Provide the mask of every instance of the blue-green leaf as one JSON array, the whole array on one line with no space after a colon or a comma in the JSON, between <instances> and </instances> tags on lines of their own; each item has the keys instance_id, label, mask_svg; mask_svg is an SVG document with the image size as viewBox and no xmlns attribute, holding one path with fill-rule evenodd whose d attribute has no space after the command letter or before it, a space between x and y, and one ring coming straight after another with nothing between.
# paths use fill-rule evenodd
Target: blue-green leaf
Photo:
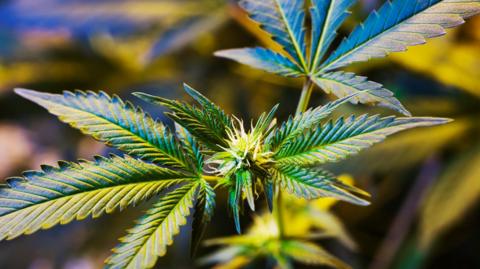
<instances>
[{"instance_id":1,"label":"blue-green leaf","mask_svg":"<svg viewBox=\"0 0 480 269\"><path fill-rule=\"evenodd\" d=\"M145 215L138 220L136 225L132 229L128 230L128 234L124 237L120 239L121 243L113 250L114 254L106 260L107 268L129 268L133 269L140 268L150 268L154 266L159 256L165 255L167 246L172 244L173 236L177 234L181 226L187 223L186 217L189 215L197 194L199 185L198 183L192 183L179 188L169 193L160 199L147 211Z\"/></svg>"},{"instance_id":2,"label":"blue-green leaf","mask_svg":"<svg viewBox=\"0 0 480 269\"><path fill-rule=\"evenodd\" d=\"M395 0L393 1L387 1L378 11L373 11L364 22L355 28L348 38L344 39L340 45L330 57L321 65L321 71L323 72L341 67L349 64L353 62L364 61L376 57L383 57L392 52L406 51L406 47L425 43L425 39L438 36L445 34L445 28L454 27L464 22L464 19L480 12L480 0Z\"/></svg>"},{"instance_id":3,"label":"blue-green leaf","mask_svg":"<svg viewBox=\"0 0 480 269\"><path fill-rule=\"evenodd\" d=\"M313 128L304 134L299 135L289 143L280 148L273 157L278 164L301 165L305 166L310 165L317 165L340 160L357 153L361 150L369 147L378 142L384 140L387 136L398 132L404 130L416 127L444 124L451 120L443 118L415 117L406 118L384 117L363 115L359 117L351 116L345 120L342 117L335 122L330 121L322 126L318 126Z\"/></svg>"},{"instance_id":4,"label":"blue-green leaf","mask_svg":"<svg viewBox=\"0 0 480 269\"><path fill-rule=\"evenodd\" d=\"M274 51L263 48L258 47L254 48L231 49L218 51L213 55L220 57L231 59L243 64L249 65L255 68L267 71L276 74L289 77L297 77L303 74L302 70L294 63L288 58Z\"/></svg>"},{"instance_id":5,"label":"blue-green leaf","mask_svg":"<svg viewBox=\"0 0 480 269\"><path fill-rule=\"evenodd\" d=\"M259 23L262 28L272 36L272 39L282 46L287 53L301 66L303 70L307 70L307 65L305 59L306 52L305 33L305 28L304 24L305 20L304 4L304 0L241 0L239 4L247 11L252 19Z\"/></svg>"},{"instance_id":6,"label":"blue-green leaf","mask_svg":"<svg viewBox=\"0 0 480 269\"><path fill-rule=\"evenodd\" d=\"M58 167L42 166L42 171L25 171L21 177L7 179L7 185L3 185L0 189L0 239L11 239L23 234L30 234L40 229L46 229L58 224L66 224L76 219L80 220L90 216L97 217L105 213L110 213L117 209L123 209L129 205L134 205L150 197L175 184L194 180L178 172L128 157L123 158L116 156L110 158L96 157L95 161L81 161L80 163L60 162Z\"/></svg>"},{"instance_id":7,"label":"blue-green leaf","mask_svg":"<svg viewBox=\"0 0 480 269\"><path fill-rule=\"evenodd\" d=\"M253 129L254 136L258 136L267 137L271 132L275 126L276 123L275 114L278 109L279 105L277 104L267 113L262 113L258 119Z\"/></svg>"},{"instance_id":8,"label":"blue-green leaf","mask_svg":"<svg viewBox=\"0 0 480 269\"><path fill-rule=\"evenodd\" d=\"M403 106L398 99L394 97L392 92L386 89L380 84L369 80L365 77L361 76L356 76L354 73L339 71L338 72L326 73L312 78L312 81L327 93L331 93L339 97L344 97L360 91L364 91L349 100L354 104L360 103L365 104L377 104L380 106L392 109L407 116L412 116Z\"/></svg>"},{"instance_id":9,"label":"blue-green leaf","mask_svg":"<svg viewBox=\"0 0 480 269\"><path fill-rule=\"evenodd\" d=\"M348 10L355 2L355 0L311 0L311 4L310 11L312 23L311 41L310 60L310 70L315 71L326 52L337 35L337 30L341 25L350 13Z\"/></svg>"},{"instance_id":10,"label":"blue-green leaf","mask_svg":"<svg viewBox=\"0 0 480 269\"><path fill-rule=\"evenodd\" d=\"M175 138L167 128L152 118L139 107L135 107L129 102L124 103L118 96L109 97L105 92L94 93L90 91L86 92L79 91L73 92L65 91L63 95L44 93L23 89L16 89L16 93L46 108L51 113L58 116L60 120L110 146L115 147L132 156L163 165L170 165L177 168L190 169Z\"/></svg>"},{"instance_id":11,"label":"blue-green leaf","mask_svg":"<svg viewBox=\"0 0 480 269\"><path fill-rule=\"evenodd\" d=\"M360 205L368 205L369 202L355 195L355 193L363 193L361 190L352 192L353 187L343 188L347 186L338 180L329 172L319 169L304 168L297 165L284 165L280 164L271 170L273 176L279 183L282 188L295 195L307 199L313 199L323 197L332 197L352 203Z\"/></svg>"}]
</instances>

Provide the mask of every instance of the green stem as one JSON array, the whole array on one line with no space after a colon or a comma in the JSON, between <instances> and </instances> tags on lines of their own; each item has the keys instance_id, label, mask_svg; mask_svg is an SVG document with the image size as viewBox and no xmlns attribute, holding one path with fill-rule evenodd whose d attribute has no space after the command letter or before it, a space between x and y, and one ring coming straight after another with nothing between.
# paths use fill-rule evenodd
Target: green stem
<instances>
[{"instance_id":1,"label":"green stem","mask_svg":"<svg viewBox=\"0 0 480 269\"><path fill-rule=\"evenodd\" d=\"M276 189L275 199L274 212L274 216L276 220L278 230L279 238L281 239L285 238L284 221L283 211L282 194L281 190L278 186Z\"/></svg>"},{"instance_id":2,"label":"green stem","mask_svg":"<svg viewBox=\"0 0 480 269\"><path fill-rule=\"evenodd\" d=\"M224 178L216 176L206 175L202 175L202 178L207 181L212 181L217 182L223 180Z\"/></svg>"},{"instance_id":3,"label":"green stem","mask_svg":"<svg viewBox=\"0 0 480 269\"><path fill-rule=\"evenodd\" d=\"M313 89L313 85L312 81L308 78L306 78L306 79L303 86L301 95L297 106L296 115L297 115L306 111L308 107L311 96Z\"/></svg>"},{"instance_id":4,"label":"green stem","mask_svg":"<svg viewBox=\"0 0 480 269\"><path fill-rule=\"evenodd\" d=\"M282 195L281 189L277 186L275 195L274 214L277 224L280 239L285 238L284 221ZM297 106L296 115L305 112L308 107L313 88L313 83L308 77L303 84L301 96Z\"/></svg>"}]
</instances>

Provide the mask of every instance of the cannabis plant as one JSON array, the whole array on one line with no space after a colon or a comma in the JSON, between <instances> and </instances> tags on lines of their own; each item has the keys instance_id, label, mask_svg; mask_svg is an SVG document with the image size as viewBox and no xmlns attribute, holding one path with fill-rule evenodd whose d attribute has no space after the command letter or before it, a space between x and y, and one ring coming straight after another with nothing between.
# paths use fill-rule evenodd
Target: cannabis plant
<instances>
[{"instance_id":1,"label":"cannabis plant","mask_svg":"<svg viewBox=\"0 0 480 269\"><path fill-rule=\"evenodd\" d=\"M475 1L427 1L413 0L388 2L379 11L374 13L346 39L334 53L322 61L338 27L347 15L346 10L354 1L311 1L312 32L310 46L306 44L304 0L246 0L241 4L285 50L282 54L261 48L223 51L219 55L236 59L281 75L307 78L296 114L278 125L275 116L277 105L246 127L243 120L227 114L211 101L189 86L184 88L197 104L138 93L133 94L146 101L166 107L176 127L172 128L152 118L139 107L103 92L67 91L60 95L17 89L18 94L44 107L61 120L102 142L124 152L124 156L95 157L93 161L61 162L55 167L44 165L40 171L25 171L22 176L7 179L7 184L0 189L0 239L11 239L43 229L123 209L149 199L154 199L152 206L127 232L106 262L107 268L151 268L161 256L192 212L192 254L215 210L215 191L224 191L237 232L241 232L240 215L246 207L255 210L257 197L262 193L271 209L275 211L281 239L283 237L281 205L283 190L304 199L331 197L360 205L368 205L366 192L341 182L321 165L344 159L399 131L416 127L443 124L450 120L441 118L353 115L332 119L330 115L337 107L346 102L374 103L394 109L406 115L410 114L391 93L378 84L349 73L331 71L350 63L384 55L423 42L424 38L442 34L443 28L456 25L479 9ZM312 81L341 98L323 106L307 109Z\"/></svg>"},{"instance_id":2,"label":"cannabis plant","mask_svg":"<svg viewBox=\"0 0 480 269\"><path fill-rule=\"evenodd\" d=\"M388 135L408 128L446 123L446 119L421 117L399 118L362 115L334 120L326 120L330 113L341 104L349 100L350 96L295 116L276 127L274 116L277 105L268 113L263 113L248 131L242 121L225 113L217 106L192 88L185 86L185 90L198 102L199 106L141 93L135 95L153 103L163 105L172 111L166 114L176 122L175 132L129 102L124 102L117 96L110 97L105 92L66 92L62 95L17 89L18 94L46 108L65 122L100 141L126 152L126 156L95 157L94 161L59 162L58 167L42 166L42 171L25 171L21 177L8 178L0 193L1 217L0 239L9 239L90 216L95 217L112 212L154 197L154 204L127 234L106 261L108 268L148 268L154 265L157 257L165 254L167 245L171 244L173 237L186 222L186 218L194 207L192 245L194 250L206 225L212 217L215 206L215 187L226 191L236 228L240 232L239 216L246 200L249 207L254 211L256 194L262 191L271 206L274 193L281 189L307 199L329 196L364 206L368 202L356 194L365 194L360 190L342 183L330 173L319 167L322 163L343 159L383 139Z\"/></svg>"}]
</instances>

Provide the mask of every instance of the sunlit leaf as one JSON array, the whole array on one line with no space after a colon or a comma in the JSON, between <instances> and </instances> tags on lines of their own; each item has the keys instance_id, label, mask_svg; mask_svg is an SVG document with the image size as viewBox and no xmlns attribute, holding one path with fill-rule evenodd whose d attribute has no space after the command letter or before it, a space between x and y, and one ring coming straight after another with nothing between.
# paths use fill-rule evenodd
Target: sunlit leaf
<instances>
[{"instance_id":1,"label":"sunlit leaf","mask_svg":"<svg viewBox=\"0 0 480 269\"><path fill-rule=\"evenodd\" d=\"M198 183L194 183L179 188L169 193L165 196L161 198L147 211L145 215L138 220L136 225L132 229L128 230L128 234L124 237L120 239L121 243L113 250L114 254L106 260L107 268L150 268L154 266L158 257L166 254L166 247L172 243L173 236L179 232L179 228L187 222L186 218L190 213L196 195L198 191Z\"/></svg>"},{"instance_id":2,"label":"sunlit leaf","mask_svg":"<svg viewBox=\"0 0 480 269\"><path fill-rule=\"evenodd\" d=\"M337 49L328 58L320 67L323 72L345 66L353 62L365 61L371 58L379 57L383 57L392 52L405 51L408 46L418 45L425 43L426 38L430 38L445 34L445 28L454 27L464 22L464 18L474 15L480 11L480 2L477 0L466 1L452 0L433 0L429 1L407 0L395 0L393 1L388 1L377 11L372 12L364 22L355 28L348 38L344 39Z\"/></svg>"},{"instance_id":3,"label":"sunlit leaf","mask_svg":"<svg viewBox=\"0 0 480 269\"><path fill-rule=\"evenodd\" d=\"M7 184L0 187L0 221L2 225L0 229L0 238L12 239L23 234L30 234L40 229L47 229L55 225L68 223L76 219L80 220L90 216L97 217L105 213L110 213L117 209L123 209L129 205L134 205L150 197L175 184L191 181L187 176L169 169L163 168L128 157L122 158L115 155L110 158L98 157L94 162L82 161L78 163L60 162L58 167L42 166L42 171L25 171L23 176L7 179Z\"/></svg>"},{"instance_id":4,"label":"sunlit leaf","mask_svg":"<svg viewBox=\"0 0 480 269\"><path fill-rule=\"evenodd\" d=\"M22 89L16 89L16 93L44 107L65 122L100 141L104 142L108 145L119 149L132 156L159 164L169 165L180 168L189 169L188 164L178 145L175 138L167 128L153 119L140 108L134 106L129 102L124 103L117 95L111 97L103 92L98 93L77 91L75 93L66 91L62 95L45 93Z\"/></svg>"},{"instance_id":5,"label":"sunlit leaf","mask_svg":"<svg viewBox=\"0 0 480 269\"><path fill-rule=\"evenodd\" d=\"M407 116L411 116L410 112L408 112L398 100L394 97L392 92L386 89L380 84L369 80L365 77L346 72L339 71L339 72L328 73L317 76L312 79L317 85L327 93L331 93L341 98L360 91L365 91L350 99L350 102L354 103L371 104L375 104L392 109Z\"/></svg>"},{"instance_id":6,"label":"sunlit leaf","mask_svg":"<svg viewBox=\"0 0 480 269\"><path fill-rule=\"evenodd\" d=\"M333 112L337 108L341 105L349 101L354 98L360 92L357 92L344 97L321 106L311 109L309 109L303 113L295 116L290 116L287 121L283 122L267 139L267 145L274 151L291 140L292 139L308 130L319 123Z\"/></svg>"},{"instance_id":7,"label":"sunlit leaf","mask_svg":"<svg viewBox=\"0 0 480 269\"><path fill-rule=\"evenodd\" d=\"M262 28L271 35L274 40L281 45L288 54L295 59L298 64L304 69L308 68L305 59L306 53L305 32L304 23L305 19L304 4L304 0L241 0L240 4L249 14L252 19L259 23Z\"/></svg>"},{"instance_id":8,"label":"sunlit leaf","mask_svg":"<svg viewBox=\"0 0 480 269\"><path fill-rule=\"evenodd\" d=\"M255 68L264 70L273 73L284 76L291 77L296 77L301 76L302 72L296 64L286 57L278 53L271 50L258 47L254 48L233 49L223 50L215 52L215 56L220 57L231 59L244 64L249 65Z\"/></svg>"},{"instance_id":9,"label":"sunlit leaf","mask_svg":"<svg viewBox=\"0 0 480 269\"><path fill-rule=\"evenodd\" d=\"M355 2L355 0L312 0L311 3L310 11L312 23L311 38L310 63L310 67L312 70L316 70L320 62L333 41L337 35L337 30L341 25L349 14L350 14L348 10Z\"/></svg>"},{"instance_id":10,"label":"sunlit leaf","mask_svg":"<svg viewBox=\"0 0 480 269\"><path fill-rule=\"evenodd\" d=\"M325 197L332 197L359 205L368 205L369 202L356 196L355 193L361 192L355 188L347 186L340 182L329 172L319 169L313 169L303 168L292 165L281 165L271 170L272 173L282 187L283 188L299 197L310 199Z\"/></svg>"},{"instance_id":11,"label":"sunlit leaf","mask_svg":"<svg viewBox=\"0 0 480 269\"><path fill-rule=\"evenodd\" d=\"M279 164L302 165L316 165L341 160L357 153L361 150L369 147L383 140L389 135L396 133L400 131L416 127L437 125L449 122L449 119L423 117L397 118L392 116L383 118L376 116L363 115L358 117L351 116L346 119L340 117L336 122L331 121L317 128L313 128L304 134L299 135L293 140L278 150L274 157Z\"/></svg>"}]
</instances>

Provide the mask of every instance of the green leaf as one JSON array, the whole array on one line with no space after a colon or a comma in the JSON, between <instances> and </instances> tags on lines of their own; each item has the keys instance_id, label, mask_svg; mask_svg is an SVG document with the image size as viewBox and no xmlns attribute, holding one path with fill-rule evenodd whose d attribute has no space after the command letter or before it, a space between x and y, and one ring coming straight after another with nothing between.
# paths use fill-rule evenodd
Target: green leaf
<instances>
[{"instance_id":1,"label":"green leaf","mask_svg":"<svg viewBox=\"0 0 480 269\"><path fill-rule=\"evenodd\" d=\"M271 109L269 113L262 113L258 119L253 130L254 137L255 136L261 136L262 138L266 137L272 132L274 128L276 123L276 119L274 118L275 114L278 109L279 105L277 104Z\"/></svg>"},{"instance_id":2,"label":"green leaf","mask_svg":"<svg viewBox=\"0 0 480 269\"><path fill-rule=\"evenodd\" d=\"M363 91L349 101L354 104L360 103L365 104L377 104L380 106L392 109L407 116L411 116L410 112L408 112L398 100L394 97L392 92L384 88L381 84L366 79L368 78L361 76L357 76L352 73L339 71L340 72L322 74L312 78L312 81L327 93L331 93L341 98L360 91Z\"/></svg>"},{"instance_id":3,"label":"green leaf","mask_svg":"<svg viewBox=\"0 0 480 269\"><path fill-rule=\"evenodd\" d=\"M464 219L465 214L478 203L480 196L480 148L478 145L456 160L452 165L448 166L439 179L438 183L433 186L428 195L424 203L420 217L420 244L424 249L430 247L442 235L458 222Z\"/></svg>"},{"instance_id":4,"label":"green leaf","mask_svg":"<svg viewBox=\"0 0 480 269\"><path fill-rule=\"evenodd\" d=\"M192 207L198 192L199 183L194 183L183 186L169 193L160 199L147 211L145 215L138 220L136 225L132 229L128 230L128 234L124 237L120 239L121 243L113 250L114 253L106 260L107 268L150 268L154 266L159 256L164 256L168 245L172 244L173 236L179 232L180 226L185 225L187 221L186 218L190 213Z\"/></svg>"},{"instance_id":5,"label":"green leaf","mask_svg":"<svg viewBox=\"0 0 480 269\"><path fill-rule=\"evenodd\" d=\"M214 213L215 205L215 193L213 188L205 181L201 179L201 183L197 200L195 204L195 211L193 217L192 229L191 252L191 256L194 255L200 243L200 241L204 234L207 225L211 220Z\"/></svg>"},{"instance_id":6,"label":"green leaf","mask_svg":"<svg viewBox=\"0 0 480 269\"><path fill-rule=\"evenodd\" d=\"M324 72L344 66L354 62L365 61L371 58L379 57L383 57L392 52L404 51L410 46L426 43L425 39L438 36L445 34L444 28L454 27L464 22L463 19L474 15L480 11L480 7L479 0L433 0L426 1L412 0L395 0L393 1L387 1L378 11L373 11L364 22L355 28L348 38L344 39L339 46L321 66L321 71Z\"/></svg>"},{"instance_id":7,"label":"green leaf","mask_svg":"<svg viewBox=\"0 0 480 269\"><path fill-rule=\"evenodd\" d=\"M304 0L242 0L238 3L249 13L250 18L259 23L261 28L270 34L273 40L280 44L289 55L305 70L307 70L307 64L305 60L306 52L305 33L304 20L305 22Z\"/></svg>"},{"instance_id":8,"label":"green leaf","mask_svg":"<svg viewBox=\"0 0 480 269\"><path fill-rule=\"evenodd\" d=\"M186 84L184 84L184 89L193 99L197 101L206 112L208 116L212 117L214 120L220 122L215 125L220 128L221 126L231 128L233 125L230 117L219 107L199 92L194 89Z\"/></svg>"},{"instance_id":9,"label":"green leaf","mask_svg":"<svg viewBox=\"0 0 480 269\"><path fill-rule=\"evenodd\" d=\"M311 4L310 11L312 23L311 36L310 65L310 70L315 71L326 52L337 35L337 30L341 25L350 13L348 10L355 2L354 0L311 0Z\"/></svg>"},{"instance_id":10,"label":"green leaf","mask_svg":"<svg viewBox=\"0 0 480 269\"><path fill-rule=\"evenodd\" d=\"M187 86L184 88L202 105L202 109L199 109L193 106L183 102L168 99L143 93L134 93L134 95L148 102L165 106L173 112L166 114L177 123L186 129L199 141L212 150L221 150L221 147L226 147L226 136L227 138L226 130L231 129L233 125L230 118L219 108L197 92Z\"/></svg>"},{"instance_id":11,"label":"green leaf","mask_svg":"<svg viewBox=\"0 0 480 269\"><path fill-rule=\"evenodd\" d=\"M3 185L0 189L0 222L2 226L0 230L0 239L12 239L23 234L30 234L40 229L46 229L58 224L66 224L76 219L80 220L90 216L95 218L105 213L110 213L117 209L123 209L129 205L134 205L152 196L173 185L193 180L178 172L128 157L122 158L115 155L110 158L96 157L95 162L83 161L79 163L59 162L59 168L48 166L42 166L42 171L27 171L23 173L23 177L19 177L7 179L7 185Z\"/></svg>"},{"instance_id":12,"label":"green leaf","mask_svg":"<svg viewBox=\"0 0 480 269\"><path fill-rule=\"evenodd\" d=\"M180 142L186 154L188 154L190 160L194 163L192 164L194 172L198 175L202 175L204 164L204 157L201 151L199 143L196 140L188 131L179 124L175 123L175 130L178 138L180 138Z\"/></svg>"},{"instance_id":13,"label":"green leaf","mask_svg":"<svg viewBox=\"0 0 480 269\"><path fill-rule=\"evenodd\" d=\"M266 138L266 143L270 150L274 151L281 147L281 146L297 136L303 133L314 126L318 124L329 115L337 108L341 105L347 102L353 98L361 92L357 92L350 95L336 100L328 103L323 106L320 106L313 109L309 109L305 112L295 116L295 117L290 116L288 120L282 123L282 125L272 132L270 136Z\"/></svg>"},{"instance_id":14,"label":"green leaf","mask_svg":"<svg viewBox=\"0 0 480 269\"><path fill-rule=\"evenodd\" d=\"M283 254L293 259L298 262L311 265L325 265L341 269L347 269L351 268L351 267L329 253L321 247L310 242L294 240L281 241L281 250Z\"/></svg>"},{"instance_id":15,"label":"green leaf","mask_svg":"<svg viewBox=\"0 0 480 269\"><path fill-rule=\"evenodd\" d=\"M16 93L40 105L63 121L100 141L117 148L132 156L158 164L171 166L184 169L189 169L188 163L184 158L178 143L168 129L145 113L139 108L134 106L129 102L124 103L118 96L109 97L104 91L99 93L78 91L74 93L65 91L63 95L44 93L23 89L15 89Z\"/></svg>"},{"instance_id":16,"label":"green leaf","mask_svg":"<svg viewBox=\"0 0 480 269\"><path fill-rule=\"evenodd\" d=\"M304 134L299 135L289 143L285 145L277 151L273 158L280 164L303 165L316 165L341 160L357 153L361 150L369 147L378 142L384 140L387 136L403 130L424 126L430 126L444 124L450 121L449 119L424 117L397 118L392 116L383 118L376 116L363 115L359 117L351 116L345 120L340 117L336 122L330 121L322 126L318 126L313 128Z\"/></svg>"},{"instance_id":17,"label":"green leaf","mask_svg":"<svg viewBox=\"0 0 480 269\"><path fill-rule=\"evenodd\" d=\"M323 197L332 197L358 205L368 205L369 202L356 196L356 193L364 195L365 192L350 186L345 185L338 180L330 173L324 170L308 168L303 168L296 165L278 165L274 168L270 170L274 179L277 180L282 188L295 195L307 199L313 199Z\"/></svg>"},{"instance_id":18,"label":"green leaf","mask_svg":"<svg viewBox=\"0 0 480 269\"><path fill-rule=\"evenodd\" d=\"M278 53L268 49L258 47L254 48L231 49L218 51L214 53L215 56L230 59L246 65L272 73L288 77L298 77L302 75L303 71L294 63L288 58Z\"/></svg>"}]
</instances>

